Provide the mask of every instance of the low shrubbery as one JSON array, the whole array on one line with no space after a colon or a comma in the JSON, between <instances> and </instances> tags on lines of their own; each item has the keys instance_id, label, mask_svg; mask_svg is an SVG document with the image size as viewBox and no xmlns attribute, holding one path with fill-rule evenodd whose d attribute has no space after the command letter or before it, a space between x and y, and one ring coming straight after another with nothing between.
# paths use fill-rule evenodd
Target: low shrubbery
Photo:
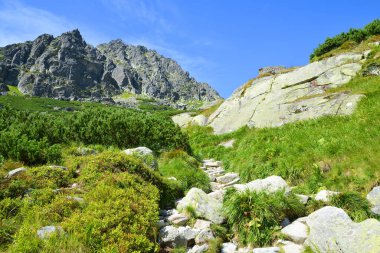
<instances>
[{"instance_id":1,"label":"low shrubbery","mask_svg":"<svg viewBox=\"0 0 380 253\"><path fill-rule=\"evenodd\" d=\"M278 238L281 227L281 223L286 217L292 220L305 215L306 211L304 205L300 203L298 198L292 194L284 194L284 192L269 193L263 192L252 192L248 191L241 193L240 194L233 190L227 192L224 201L224 207L228 223L242 245L261 246L271 245L274 240Z\"/></svg>"},{"instance_id":2,"label":"low shrubbery","mask_svg":"<svg viewBox=\"0 0 380 253\"><path fill-rule=\"evenodd\" d=\"M189 150L187 138L175 124L168 118L158 115L117 108L89 109L74 113L54 114L20 111L5 107L0 110L0 152L5 158L9 158L29 164L43 164L48 162L53 163L59 161L61 157L59 145L74 142L88 144L98 144L123 148L142 146L146 146L157 152L179 148Z\"/></svg>"},{"instance_id":3,"label":"low shrubbery","mask_svg":"<svg viewBox=\"0 0 380 253\"><path fill-rule=\"evenodd\" d=\"M377 19L367 25L362 29L353 29L351 28L348 32L344 32L331 38L327 38L325 42L319 45L310 56L311 61L314 57L319 57L337 48L341 47L344 43L348 42L352 42L359 43L364 40L374 35L380 35L380 19Z\"/></svg>"},{"instance_id":4,"label":"low shrubbery","mask_svg":"<svg viewBox=\"0 0 380 253\"><path fill-rule=\"evenodd\" d=\"M69 169L45 166L30 168L9 179L2 179L0 191L0 250L11 252L56 252L58 248L60 252L156 252L158 248L156 241L157 232L156 227L159 205L161 196L170 196L167 190L180 191L167 185L158 172L153 171L140 161L119 151L107 151L100 154L80 157L73 156L65 157L65 164ZM62 227L63 232L57 233L46 239L39 239L36 231L42 227L51 225ZM70 188L73 183L78 185L74 188ZM179 197L175 195L172 200Z\"/></svg>"}]
</instances>

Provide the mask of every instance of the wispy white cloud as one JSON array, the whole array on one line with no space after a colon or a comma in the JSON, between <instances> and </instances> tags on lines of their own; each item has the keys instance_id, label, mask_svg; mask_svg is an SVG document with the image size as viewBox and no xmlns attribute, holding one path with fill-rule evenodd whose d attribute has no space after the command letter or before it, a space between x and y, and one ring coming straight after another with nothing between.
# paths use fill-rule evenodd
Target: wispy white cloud
<instances>
[{"instance_id":1,"label":"wispy white cloud","mask_svg":"<svg viewBox=\"0 0 380 253\"><path fill-rule=\"evenodd\" d=\"M39 35L45 33L49 33L55 35L57 35L63 31L66 31L75 28L74 26L63 17L57 16L49 12L39 9L27 6L17 1L11 1L7 0L2 2L2 6L0 10L0 45L4 46L4 45L33 39Z\"/></svg>"},{"instance_id":2,"label":"wispy white cloud","mask_svg":"<svg viewBox=\"0 0 380 253\"><path fill-rule=\"evenodd\" d=\"M165 18L165 15L175 15L175 11L174 8L166 8L166 5L162 4L162 2L158 0L148 0L150 1L142 0L102 0L103 4L107 7L112 11L117 14L120 19L128 22L135 21L142 23L148 26L156 32L160 33L165 32L169 32L173 29L173 25Z\"/></svg>"},{"instance_id":3,"label":"wispy white cloud","mask_svg":"<svg viewBox=\"0 0 380 253\"><path fill-rule=\"evenodd\" d=\"M0 10L0 46L4 46L9 44L22 42L28 40L33 40L39 35L47 33L57 36L64 32L79 28L87 41L93 44L97 44L103 42L104 36L90 29L84 25L73 24L64 17L56 15L48 11L32 7L20 1L14 0L0 0L1 5Z\"/></svg>"}]
</instances>

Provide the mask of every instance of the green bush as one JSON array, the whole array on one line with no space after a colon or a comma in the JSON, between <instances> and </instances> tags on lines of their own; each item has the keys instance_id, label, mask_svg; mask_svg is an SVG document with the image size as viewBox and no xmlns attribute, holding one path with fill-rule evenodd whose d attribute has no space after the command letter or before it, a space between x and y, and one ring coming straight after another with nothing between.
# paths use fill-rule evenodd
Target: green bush
<instances>
[{"instance_id":1,"label":"green bush","mask_svg":"<svg viewBox=\"0 0 380 253\"><path fill-rule=\"evenodd\" d=\"M257 193L248 191L241 193L231 190L226 193L224 200L224 208L228 223L236 235L240 244L255 246L269 246L274 240L278 238L279 232L281 228L280 224L283 219L288 218L292 220L305 215L305 209L304 205L300 203L298 197L292 194L287 195L280 191L272 194L264 192Z\"/></svg>"},{"instance_id":2,"label":"green bush","mask_svg":"<svg viewBox=\"0 0 380 253\"><path fill-rule=\"evenodd\" d=\"M365 26L364 29L355 29L351 28L348 32L337 35L332 38L327 38L324 43L320 44L314 51L310 56L310 59L321 56L333 50L334 49L338 48L348 41L352 41L358 43L359 43L373 35L380 35L380 19L377 19Z\"/></svg>"},{"instance_id":3,"label":"green bush","mask_svg":"<svg viewBox=\"0 0 380 253\"><path fill-rule=\"evenodd\" d=\"M160 195L168 187L159 174L150 169L140 161L124 154L119 151L109 151L98 155L83 157L69 157L67 162L73 170L67 170L45 166L33 168L1 182L0 222L0 249L6 249L10 252L56 252L58 248L60 252L156 252L158 248L156 241L157 233L156 227ZM51 225L61 226L65 232L53 235L47 239L42 240L37 237L37 230L42 227ZM81 187L72 189L68 187L74 182L78 183ZM80 202L73 196L84 198Z\"/></svg>"},{"instance_id":4,"label":"green bush","mask_svg":"<svg viewBox=\"0 0 380 253\"><path fill-rule=\"evenodd\" d=\"M187 191L193 187L199 188L207 192L210 190L209 178L199 167L199 162L193 157L189 155L185 152L180 150L174 150L176 151L167 152L162 154L159 160L159 170L164 177L175 177L179 186L183 191Z\"/></svg>"},{"instance_id":5,"label":"green bush","mask_svg":"<svg viewBox=\"0 0 380 253\"><path fill-rule=\"evenodd\" d=\"M126 173L122 173L110 176L108 172L104 178L100 180L94 188L86 195L85 199L88 203L87 207L80 213L76 213L64 222L63 226L65 230L76 235L80 241L83 241L91 251L116 252L153 252L158 248L155 242L156 232L156 225L158 217L158 204L159 194L157 188L150 184L146 183L137 177Z\"/></svg>"},{"instance_id":6,"label":"green bush","mask_svg":"<svg viewBox=\"0 0 380 253\"><path fill-rule=\"evenodd\" d=\"M127 148L141 146L149 147L157 153L168 150L179 148L189 151L188 138L169 118L155 114L141 112L119 108L96 108L85 109L79 112L59 114L38 112L18 111L6 106L0 110L0 152L5 158L9 158L31 164L42 164L59 162L61 158L60 148L59 144L82 143L86 145L96 145L115 146L121 148Z\"/></svg>"}]
</instances>

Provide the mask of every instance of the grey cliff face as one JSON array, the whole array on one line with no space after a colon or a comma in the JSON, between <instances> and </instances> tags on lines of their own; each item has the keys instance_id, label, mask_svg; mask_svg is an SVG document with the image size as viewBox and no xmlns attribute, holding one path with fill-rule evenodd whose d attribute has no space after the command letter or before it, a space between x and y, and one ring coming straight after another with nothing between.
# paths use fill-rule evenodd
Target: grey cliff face
<instances>
[{"instance_id":1,"label":"grey cliff face","mask_svg":"<svg viewBox=\"0 0 380 253\"><path fill-rule=\"evenodd\" d=\"M65 99L70 98L100 98L109 97L126 92L145 95L156 98L169 100L174 102L195 100L212 101L219 99L218 93L205 83L199 83L180 67L176 62L142 46L125 45L121 40L116 40L109 43L100 45L96 48L86 43L77 29L63 34L55 38L47 34L42 35L33 41L10 45L0 49L0 83L17 86L24 94Z\"/></svg>"}]
</instances>

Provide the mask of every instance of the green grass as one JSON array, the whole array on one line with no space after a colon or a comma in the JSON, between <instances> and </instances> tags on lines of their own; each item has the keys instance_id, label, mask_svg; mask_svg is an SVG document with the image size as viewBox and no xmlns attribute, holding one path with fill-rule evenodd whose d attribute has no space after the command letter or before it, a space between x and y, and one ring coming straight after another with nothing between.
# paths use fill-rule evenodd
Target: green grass
<instances>
[{"instance_id":1,"label":"green grass","mask_svg":"<svg viewBox=\"0 0 380 253\"><path fill-rule=\"evenodd\" d=\"M70 101L54 100L56 99L22 96L11 96L0 96L0 105L7 105L17 110L32 111L57 112L61 112L58 110L54 110L54 107L58 107L62 109L66 108L70 108L74 110L81 110L87 108L99 108L110 107L99 103L86 102Z\"/></svg>"},{"instance_id":2,"label":"green grass","mask_svg":"<svg viewBox=\"0 0 380 253\"><path fill-rule=\"evenodd\" d=\"M242 245L261 246L270 246L280 235L281 226L280 225L282 220L286 218L293 220L306 214L306 210L303 204L301 204L296 196L292 194L287 195L281 191L271 194L264 192L257 193L248 191L241 193L233 191L227 191L224 201L224 208L228 223L234 231L239 243Z\"/></svg>"},{"instance_id":3,"label":"green grass","mask_svg":"<svg viewBox=\"0 0 380 253\"><path fill-rule=\"evenodd\" d=\"M243 128L233 133L219 136L213 135L211 129L196 127L188 129L191 145L195 154L203 158L212 157L222 160L228 170L238 172L244 182L273 175L283 176L291 184L296 186L295 191L305 193L315 193L321 188L325 188L340 191L355 191L364 195L369 192L372 187L380 184L380 172L377 167L380 162L380 110L380 77L358 77L347 84L332 91L348 91L365 95L354 114L350 116L323 117L318 119L289 124L278 128L253 129ZM329 172L322 173L315 164L321 161L330 162L331 168ZM230 139L237 139L233 149L227 149L217 145L221 142Z\"/></svg>"},{"instance_id":4,"label":"green grass","mask_svg":"<svg viewBox=\"0 0 380 253\"><path fill-rule=\"evenodd\" d=\"M162 175L166 177L174 177L178 180L173 182L177 184L183 191L187 191L193 187L199 188L207 192L210 190L209 180L207 175L199 168L199 162L194 158L190 156L186 153L180 150L168 152L162 154L159 160L159 170Z\"/></svg>"},{"instance_id":5,"label":"green grass","mask_svg":"<svg viewBox=\"0 0 380 253\"><path fill-rule=\"evenodd\" d=\"M124 91L126 92L124 92L121 94L114 97L114 98L118 98L127 99L133 97L134 97L137 95L130 92Z\"/></svg>"},{"instance_id":6,"label":"green grass","mask_svg":"<svg viewBox=\"0 0 380 253\"><path fill-rule=\"evenodd\" d=\"M209 108L205 109L200 112L200 114L205 115L203 116L208 117L216 111L224 101L225 100L218 100L215 105L214 105Z\"/></svg>"},{"instance_id":7,"label":"green grass","mask_svg":"<svg viewBox=\"0 0 380 253\"><path fill-rule=\"evenodd\" d=\"M24 94L20 91L19 90L16 86L7 85L7 86L9 90L8 95L17 96L24 96Z\"/></svg>"}]
</instances>

